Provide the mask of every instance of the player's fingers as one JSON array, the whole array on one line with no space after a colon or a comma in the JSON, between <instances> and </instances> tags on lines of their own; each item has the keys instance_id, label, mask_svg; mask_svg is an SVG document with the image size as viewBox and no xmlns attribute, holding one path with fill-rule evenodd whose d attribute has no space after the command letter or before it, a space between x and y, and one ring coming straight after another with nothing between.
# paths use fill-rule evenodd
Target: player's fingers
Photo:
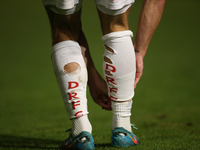
<instances>
[{"instance_id":1,"label":"player's fingers","mask_svg":"<svg viewBox=\"0 0 200 150\"><path fill-rule=\"evenodd\" d=\"M107 102L109 103L100 103L100 107L101 105L103 110L104 109L110 111L112 110L111 105L111 103Z\"/></svg>"},{"instance_id":2,"label":"player's fingers","mask_svg":"<svg viewBox=\"0 0 200 150\"><path fill-rule=\"evenodd\" d=\"M138 73L136 73L135 81L134 86L135 89L136 87L136 86L139 81L142 74Z\"/></svg>"},{"instance_id":3,"label":"player's fingers","mask_svg":"<svg viewBox=\"0 0 200 150\"><path fill-rule=\"evenodd\" d=\"M113 109L111 108L102 107L102 109L104 109L108 111L111 111Z\"/></svg>"},{"instance_id":4,"label":"player's fingers","mask_svg":"<svg viewBox=\"0 0 200 150\"><path fill-rule=\"evenodd\" d=\"M110 110L108 111L112 110L111 105L111 100L108 95L107 93L107 89L105 92L105 94L102 99L104 101L101 101L102 108L106 109L104 110Z\"/></svg>"},{"instance_id":5,"label":"player's fingers","mask_svg":"<svg viewBox=\"0 0 200 150\"><path fill-rule=\"evenodd\" d=\"M138 83L140 78L135 78L134 88L136 88L137 83Z\"/></svg>"}]
</instances>

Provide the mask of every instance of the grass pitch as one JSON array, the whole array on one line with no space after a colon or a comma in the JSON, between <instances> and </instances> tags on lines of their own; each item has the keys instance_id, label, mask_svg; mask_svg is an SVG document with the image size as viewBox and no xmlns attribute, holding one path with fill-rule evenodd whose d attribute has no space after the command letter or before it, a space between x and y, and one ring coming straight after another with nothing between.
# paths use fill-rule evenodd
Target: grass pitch
<instances>
[{"instance_id":1,"label":"grass pitch","mask_svg":"<svg viewBox=\"0 0 200 150\"><path fill-rule=\"evenodd\" d=\"M50 54L51 44L49 23L43 7L40 1L32 1L19 0L11 2L2 1L0 7L0 45L1 49L0 54L0 69L1 73L0 84L0 150L7 149L11 150L20 149L58 149L59 145L69 136L64 131L71 127L71 123L68 119L54 75L51 63ZM122 149L140 149L144 150L161 149L178 149L182 150L187 149L200 149L200 104L199 87L200 65L199 58L200 54L199 43L200 27L199 17L200 11L199 7L200 1L196 0L189 1L179 0L167 1L162 20L152 40L145 58L144 63L145 67L143 76L136 89L133 106L131 121L136 124L139 130L134 131L141 141L141 145L131 148L119 148ZM99 23L97 12L93 1L84 1L83 12L83 26L90 46L90 50L96 66L99 72L102 72L103 42L99 39L102 36ZM95 141L96 150L111 150L118 149L110 147L110 136L111 138L110 124L112 113L103 110L93 102L88 92L89 117L93 126L93 134ZM137 0L132 9L130 16L130 28L136 33L139 12L142 2Z\"/></svg>"}]
</instances>

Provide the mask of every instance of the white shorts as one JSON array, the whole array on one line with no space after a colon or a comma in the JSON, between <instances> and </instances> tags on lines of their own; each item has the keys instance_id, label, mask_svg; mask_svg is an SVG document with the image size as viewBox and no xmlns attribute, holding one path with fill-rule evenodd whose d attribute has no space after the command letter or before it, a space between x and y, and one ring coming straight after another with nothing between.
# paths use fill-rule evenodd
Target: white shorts
<instances>
[{"instance_id":1,"label":"white shorts","mask_svg":"<svg viewBox=\"0 0 200 150\"><path fill-rule=\"evenodd\" d=\"M50 9L56 13L58 14L67 15L72 14L78 11L82 6L82 4L83 0L42 0L44 6ZM116 15L121 14L127 10L134 2L136 0L95 0L95 2L97 6L98 9L102 12L109 15Z\"/></svg>"},{"instance_id":2,"label":"white shorts","mask_svg":"<svg viewBox=\"0 0 200 150\"><path fill-rule=\"evenodd\" d=\"M78 11L82 6L82 4L83 0L42 0L44 6L49 9L58 14L65 15L69 15L74 13Z\"/></svg>"},{"instance_id":3,"label":"white shorts","mask_svg":"<svg viewBox=\"0 0 200 150\"><path fill-rule=\"evenodd\" d=\"M109 15L118 15L123 13L133 4L135 0L95 0L95 4L96 3L98 9L102 12Z\"/></svg>"}]
</instances>

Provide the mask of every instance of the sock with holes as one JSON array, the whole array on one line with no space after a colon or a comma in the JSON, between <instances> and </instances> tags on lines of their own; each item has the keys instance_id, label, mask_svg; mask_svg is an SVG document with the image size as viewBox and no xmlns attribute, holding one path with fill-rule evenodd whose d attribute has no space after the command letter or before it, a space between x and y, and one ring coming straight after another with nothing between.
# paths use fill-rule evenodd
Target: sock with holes
<instances>
[{"instance_id":1,"label":"sock with holes","mask_svg":"<svg viewBox=\"0 0 200 150\"><path fill-rule=\"evenodd\" d=\"M134 95L134 84L136 68L135 55L133 44L131 38L133 35L132 31L127 30L129 31L122 31L114 32L107 34L102 37L102 39L105 43L105 48L103 65L104 75L106 81L108 86L108 93L110 98L115 101L126 101L132 99Z\"/></svg>"},{"instance_id":2,"label":"sock with holes","mask_svg":"<svg viewBox=\"0 0 200 150\"><path fill-rule=\"evenodd\" d=\"M62 96L65 106L66 109L72 122L72 135L75 136L79 135L82 131L86 131L90 133L92 132L92 128L90 123L88 119L87 100L86 96L87 78L87 71L85 63L81 52L81 48L77 42L73 41L64 41L54 45L52 48L52 61L54 70L57 80ZM68 73L68 72L65 68L69 63L73 63L78 64L78 68L74 71Z\"/></svg>"}]
</instances>

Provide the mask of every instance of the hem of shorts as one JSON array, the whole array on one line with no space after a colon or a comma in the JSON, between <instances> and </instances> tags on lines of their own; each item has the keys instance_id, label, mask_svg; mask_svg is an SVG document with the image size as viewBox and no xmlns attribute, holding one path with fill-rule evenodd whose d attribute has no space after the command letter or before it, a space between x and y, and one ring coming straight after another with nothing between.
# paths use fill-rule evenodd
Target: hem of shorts
<instances>
[{"instance_id":1,"label":"hem of shorts","mask_svg":"<svg viewBox=\"0 0 200 150\"><path fill-rule=\"evenodd\" d=\"M117 3L118 4L114 3L114 4L106 2L104 4L101 2L97 3L99 2L96 3L98 7L98 5L100 5L106 7L108 9L115 10L120 9L125 6L131 4L132 4L136 1L134 0L129 0L129 2L125 1ZM118 7L116 7L117 4ZM121 5L122 4L124 5Z\"/></svg>"}]
</instances>

